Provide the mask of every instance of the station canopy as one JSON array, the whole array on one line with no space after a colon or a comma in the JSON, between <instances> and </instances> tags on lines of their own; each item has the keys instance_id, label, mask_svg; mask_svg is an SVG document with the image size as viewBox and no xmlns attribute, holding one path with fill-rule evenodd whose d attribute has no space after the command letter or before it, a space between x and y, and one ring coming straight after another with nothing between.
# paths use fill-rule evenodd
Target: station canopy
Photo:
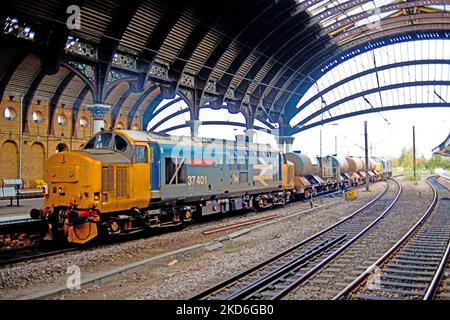
<instances>
[{"instance_id":1,"label":"station canopy","mask_svg":"<svg viewBox=\"0 0 450 320\"><path fill-rule=\"evenodd\" d=\"M186 121L201 120L205 125L228 126L236 130L252 128L269 132L277 129L288 135L328 122L363 113L408 108L449 106L450 16L450 1L325 0L176 0L98 0L72 1L38 0L32 1L17 0L8 2L0 14L2 24L0 66L0 97L22 97L24 104L22 112L26 115L33 100L39 99L49 103L49 117L55 117L54 109L61 104L73 108L72 120L76 119L78 111L88 105L98 103L111 105L111 123L116 126L121 114L128 120L120 125L131 129L135 117L141 120L141 128L164 132L185 132L189 127Z\"/></svg>"}]
</instances>

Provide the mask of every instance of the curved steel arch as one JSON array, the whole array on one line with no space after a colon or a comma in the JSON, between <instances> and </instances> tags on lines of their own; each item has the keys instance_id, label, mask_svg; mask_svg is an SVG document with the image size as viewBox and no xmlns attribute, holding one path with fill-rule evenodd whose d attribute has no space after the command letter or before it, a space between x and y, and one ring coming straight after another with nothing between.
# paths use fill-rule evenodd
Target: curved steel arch
<instances>
[{"instance_id":1,"label":"curved steel arch","mask_svg":"<svg viewBox=\"0 0 450 320\"><path fill-rule=\"evenodd\" d=\"M293 129L290 133L292 135L327 123L355 116L371 113L386 111L399 110L403 109L424 108L437 108L446 107L446 108L450 107L450 104L441 102L437 103L430 103L410 104L406 104L400 105L390 106L379 108L371 108L354 112L344 114L334 117L326 119L307 125L303 126L300 128Z\"/></svg>"},{"instance_id":2,"label":"curved steel arch","mask_svg":"<svg viewBox=\"0 0 450 320\"><path fill-rule=\"evenodd\" d=\"M0 101L2 100L5 92L5 90L11 78L16 70L27 56L29 54L25 51L19 50L16 50L13 55L13 59L6 67L3 71L3 73L0 78Z\"/></svg>"},{"instance_id":3,"label":"curved steel arch","mask_svg":"<svg viewBox=\"0 0 450 320\"><path fill-rule=\"evenodd\" d=\"M240 33L236 38L237 43L242 42L244 38L246 45L241 47L234 57L228 69L224 72L219 80L219 84L223 89L225 93L229 88L234 79L236 79L240 76L236 74L253 53L257 56L254 63L252 63L245 73L245 77L247 77L254 64L267 54L259 47L268 37L274 29L279 29L280 25L284 25L292 18L289 12L289 4L284 2L278 1L280 2L274 2L268 6L262 11L255 15L252 20ZM284 10L279 13L273 12L277 6ZM264 48L266 52L269 51L271 46ZM243 80L240 80L236 89L238 89ZM261 28L268 31L268 33L262 32ZM273 58L272 52L268 54ZM259 29L259 33L255 31ZM259 23L263 21L266 23Z\"/></svg>"},{"instance_id":4,"label":"curved steel arch","mask_svg":"<svg viewBox=\"0 0 450 320\"><path fill-rule=\"evenodd\" d=\"M26 92L23 99L23 108L21 118L22 123L24 132L29 132L28 118L30 106L32 102L34 95L36 92L40 84L46 75L47 74L41 68L40 70L36 75Z\"/></svg>"},{"instance_id":5,"label":"curved steel arch","mask_svg":"<svg viewBox=\"0 0 450 320\"><path fill-rule=\"evenodd\" d=\"M142 115L141 124L141 128L146 131L146 128L151 120L153 110L164 100L164 96L162 92L160 92L151 102L143 113Z\"/></svg>"},{"instance_id":6,"label":"curved steel arch","mask_svg":"<svg viewBox=\"0 0 450 320\"><path fill-rule=\"evenodd\" d=\"M246 125L242 123L237 122L217 121L202 121L202 125L224 125L237 126L246 128ZM187 124L182 124L184 125L179 125L162 130L157 133L167 133L167 132L183 128L189 127L189 125ZM271 133L271 129L266 129L255 125L254 129L264 132Z\"/></svg>"},{"instance_id":7,"label":"curved steel arch","mask_svg":"<svg viewBox=\"0 0 450 320\"><path fill-rule=\"evenodd\" d=\"M186 101L181 97L179 97L167 102L167 103L155 112L153 110L152 115L153 117L159 114L163 111L167 109L172 105L176 103L182 101ZM154 108L155 110L158 105L159 107L159 104ZM188 107L189 109L189 105L187 103Z\"/></svg>"},{"instance_id":8,"label":"curved steel arch","mask_svg":"<svg viewBox=\"0 0 450 320\"><path fill-rule=\"evenodd\" d=\"M81 90L78 95L78 96L74 102L72 108L72 127L71 134L76 137L78 136L77 127L77 119L80 108L82 103L84 99L91 89L88 85L85 85ZM92 90L91 93L92 95Z\"/></svg>"},{"instance_id":9,"label":"curved steel arch","mask_svg":"<svg viewBox=\"0 0 450 320\"><path fill-rule=\"evenodd\" d=\"M139 109L141 105L147 97L155 91L158 87L157 85L153 85L150 87L142 93L140 97L136 100L128 114L127 121L128 119L128 125L130 128L133 119L136 113Z\"/></svg>"},{"instance_id":10,"label":"curved steel arch","mask_svg":"<svg viewBox=\"0 0 450 320\"><path fill-rule=\"evenodd\" d=\"M389 90L406 87L425 86L430 85L428 86L439 85L446 86L450 86L450 81L416 81L412 82L407 82L389 85L378 88L375 88L364 91L359 92L350 96L348 96L340 100L336 101L329 105L317 111L305 118L292 127L300 126L306 124L308 121L313 119L323 113L331 109L344 103L366 95L383 91Z\"/></svg>"},{"instance_id":11,"label":"curved steel arch","mask_svg":"<svg viewBox=\"0 0 450 320\"><path fill-rule=\"evenodd\" d=\"M201 82L201 100L205 93L207 83L211 80L212 73L213 69L217 69L217 66L221 59L227 52L231 45L236 42L242 42L242 36L245 31L253 21L257 20L259 14L255 15L255 12L264 12L268 7L273 5L273 1L263 0L258 0L253 2L241 1L237 1L232 5L236 7L236 11L240 12L241 16L236 17L236 15L232 12L227 13L227 19L232 20L234 19L233 23L229 23L229 28L228 26L225 34L211 53L205 64L198 73L198 78ZM223 70L221 77L224 75ZM237 57L233 57L234 60Z\"/></svg>"},{"instance_id":12,"label":"curved steel arch","mask_svg":"<svg viewBox=\"0 0 450 320\"><path fill-rule=\"evenodd\" d=\"M83 81L89 88L89 89L94 96L94 86L93 82L89 80L86 76L76 68L69 63L65 62L66 61L61 61L61 66L63 66L75 73L78 77L80 77Z\"/></svg>"},{"instance_id":13,"label":"curved steel arch","mask_svg":"<svg viewBox=\"0 0 450 320\"><path fill-rule=\"evenodd\" d=\"M75 73L74 73L70 71L69 72L65 77L60 83L54 93L51 99L49 106L49 112L47 133L50 134L54 134L54 127L53 123L56 110L60 98L66 87L71 81L75 76Z\"/></svg>"},{"instance_id":14,"label":"curved steel arch","mask_svg":"<svg viewBox=\"0 0 450 320\"><path fill-rule=\"evenodd\" d=\"M123 106L125 102L132 93L134 93L134 90L130 85L122 94L113 107L111 111L111 126L114 126L116 121Z\"/></svg>"},{"instance_id":15,"label":"curved steel arch","mask_svg":"<svg viewBox=\"0 0 450 320\"><path fill-rule=\"evenodd\" d=\"M189 108L182 109L192 112L192 108L191 105L184 96L178 92L178 98L175 98L168 102L155 113L153 113L154 111L160 104L164 99L162 92L151 102L143 114L142 121L142 128L146 128L152 119L158 114L172 105L180 101L184 101ZM173 113L163 119L166 120L177 113ZM158 126L162 124L160 120L157 124Z\"/></svg>"},{"instance_id":16,"label":"curved steel arch","mask_svg":"<svg viewBox=\"0 0 450 320\"><path fill-rule=\"evenodd\" d=\"M190 116L190 109L188 108L184 108L186 109L179 110L165 117L159 121L149 129L149 131L153 131L154 130L163 124L169 119L185 113L189 113Z\"/></svg>"},{"instance_id":17,"label":"curved steel arch","mask_svg":"<svg viewBox=\"0 0 450 320\"><path fill-rule=\"evenodd\" d=\"M339 45L330 43L322 37L319 37L315 42L306 48L307 52L303 51L296 53L291 59L292 63L297 71L293 72L289 70L285 70L283 74L288 80L281 84L279 79L276 85L281 87L275 95L275 90L271 90L270 94L273 99L271 105L271 109L276 104L284 107L292 98L294 92L296 93L300 84L307 80L302 74L310 74L318 60L327 57L327 60L334 57L341 52ZM424 25L396 26L379 30L363 38L359 39L362 43L366 43L376 42L386 36L400 35L423 31ZM425 25L427 31L434 31L450 29L450 20L437 24L429 24ZM402 21L403 17L391 18L390 25L398 20ZM422 19L424 14L417 14L414 19ZM302 59L305 54L309 58L306 60ZM323 48L323 44L328 44L328 45Z\"/></svg>"},{"instance_id":18,"label":"curved steel arch","mask_svg":"<svg viewBox=\"0 0 450 320\"><path fill-rule=\"evenodd\" d=\"M247 123L242 123L234 121L229 121L210 120L206 121L201 121L202 125L217 123L217 124L226 125L232 126L238 123L243 127L247 128ZM188 109L184 109L173 113L162 119L158 123L154 125L149 129L150 131L155 129L164 123L171 118L182 114L188 111ZM265 131L270 133L274 128L271 124L267 123L268 122L260 121L269 127L271 129L266 129L259 126L252 126L261 131ZM188 127L190 125L179 125L168 128L161 131L164 132L173 130L184 127ZM210 109L210 106L201 106L200 109ZM227 107L225 106L215 110L225 109L229 111Z\"/></svg>"},{"instance_id":19,"label":"curved steel arch","mask_svg":"<svg viewBox=\"0 0 450 320\"><path fill-rule=\"evenodd\" d=\"M301 111L314 101L334 89L346 83L369 74L376 73L376 72L395 68L399 67L415 65L438 64L450 64L450 59L428 59L424 60L412 60L389 64L369 69L352 75L335 83L332 85L320 91L303 103L293 111L299 111L296 113L290 113L287 115L294 117Z\"/></svg>"},{"instance_id":20,"label":"curved steel arch","mask_svg":"<svg viewBox=\"0 0 450 320\"><path fill-rule=\"evenodd\" d=\"M430 25L425 26L429 29L422 30L417 26L413 25L408 27L403 27L380 31L377 36L373 37L369 40L365 39L360 39L360 42L343 52L339 51L339 47L333 46L328 47L316 56L311 57L298 68L299 71L291 75L289 79L282 88L284 91L285 98L283 103L281 103L282 96L280 96L277 101L273 100L272 105L276 103L283 106L284 110L288 104L293 105L292 92L299 92L299 88L304 84L306 79L298 79L298 76L303 72L313 79L317 79L317 75L313 77L314 72L320 71L320 68L317 64L318 57L324 57L325 55L329 55L327 62L335 60L341 55L355 50L360 46L369 45L373 42L377 43L377 45L373 45L369 50L393 44L393 42L385 43L380 43L384 40L388 40L396 37L400 37L406 35L411 35L412 39L405 39L404 41L424 40L417 37L418 35L431 32L443 32L442 38L449 38L445 36L445 32L450 29L450 20L443 24L434 26ZM310 68L309 72L304 72L304 68ZM446 30L442 27L445 23ZM302 92L304 92L311 86L309 86ZM391 34L386 35L387 31ZM344 60L338 62L344 62Z\"/></svg>"},{"instance_id":21,"label":"curved steel arch","mask_svg":"<svg viewBox=\"0 0 450 320\"><path fill-rule=\"evenodd\" d=\"M445 140L432 150L433 154L450 157L450 133Z\"/></svg>"}]
</instances>

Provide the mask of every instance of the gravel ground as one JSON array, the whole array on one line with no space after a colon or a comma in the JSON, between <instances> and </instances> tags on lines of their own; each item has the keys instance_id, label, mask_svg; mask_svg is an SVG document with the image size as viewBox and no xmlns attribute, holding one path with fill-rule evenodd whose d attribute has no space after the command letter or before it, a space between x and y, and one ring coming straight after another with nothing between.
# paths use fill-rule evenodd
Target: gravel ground
<instances>
[{"instance_id":1,"label":"gravel ground","mask_svg":"<svg viewBox=\"0 0 450 320\"><path fill-rule=\"evenodd\" d=\"M377 183L371 187L372 191L368 193L359 191L357 200L350 202L340 200L331 206L311 211L309 213L255 230L248 234L224 243L222 247L212 251L201 249L159 260L141 272L117 278L101 287L75 291L57 298L64 299L172 299L187 298L202 289L251 266L302 239L334 223L366 203L384 189L386 183ZM276 212L280 217L308 209L311 204L304 202L290 204L285 207L260 213L250 212L242 216L234 216L191 226L183 230L121 243L96 247L90 249L20 264L7 268L0 269L0 298L12 299L64 285L68 276L66 272L68 266L75 265L80 266L82 278L95 275L120 266L198 243L204 243L239 229L235 229L206 236L202 234L203 230L245 220L252 217L270 215ZM316 200L315 206L336 202L337 199Z\"/></svg>"},{"instance_id":2,"label":"gravel ground","mask_svg":"<svg viewBox=\"0 0 450 320\"><path fill-rule=\"evenodd\" d=\"M431 189L424 178L416 185L408 181L403 181L399 178L397 179L402 183L403 189L398 201L383 219L335 259L317 273L312 278L301 285L298 289L285 298L294 300L303 299L331 299L361 274L399 240L417 221L425 212L432 202L433 194Z\"/></svg>"}]
</instances>

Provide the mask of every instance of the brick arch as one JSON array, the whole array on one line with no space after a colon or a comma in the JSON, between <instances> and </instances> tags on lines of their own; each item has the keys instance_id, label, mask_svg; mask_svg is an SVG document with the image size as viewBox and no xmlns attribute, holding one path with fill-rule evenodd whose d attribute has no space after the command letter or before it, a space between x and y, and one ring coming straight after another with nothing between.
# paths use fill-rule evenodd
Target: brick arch
<instances>
[{"instance_id":1,"label":"brick arch","mask_svg":"<svg viewBox=\"0 0 450 320\"><path fill-rule=\"evenodd\" d=\"M18 146L16 142L12 140L7 140L1 145L0 154L0 163L2 164L0 167L0 179L15 178L19 178L19 150Z\"/></svg>"},{"instance_id":2,"label":"brick arch","mask_svg":"<svg viewBox=\"0 0 450 320\"><path fill-rule=\"evenodd\" d=\"M34 187L34 179L43 179L45 170L45 166L46 156L45 148L43 144L39 142L35 142L31 145L30 152L30 159L33 159L33 161L29 161L25 164L28 170L26 170L24 178L25 182L29 182Z\"/></svg>"}]
</instances>

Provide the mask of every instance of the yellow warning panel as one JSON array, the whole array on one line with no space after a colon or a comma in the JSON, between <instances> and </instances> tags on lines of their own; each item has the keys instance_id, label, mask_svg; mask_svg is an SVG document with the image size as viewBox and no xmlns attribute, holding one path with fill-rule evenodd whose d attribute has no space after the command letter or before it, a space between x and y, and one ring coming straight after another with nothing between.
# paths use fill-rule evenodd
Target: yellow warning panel
<instances>
[{"instance_id":1,"label":"yellow warning panel","mask_svg":"<svg viewBox=\"0 0 450 320\"><path fill-rule=\"evenodd\" d=\"M345 196L346 200L355 200L356 198L356 192L354 191L347 191L346 193L345 191Z\"/></svg>"}]
</instances>

